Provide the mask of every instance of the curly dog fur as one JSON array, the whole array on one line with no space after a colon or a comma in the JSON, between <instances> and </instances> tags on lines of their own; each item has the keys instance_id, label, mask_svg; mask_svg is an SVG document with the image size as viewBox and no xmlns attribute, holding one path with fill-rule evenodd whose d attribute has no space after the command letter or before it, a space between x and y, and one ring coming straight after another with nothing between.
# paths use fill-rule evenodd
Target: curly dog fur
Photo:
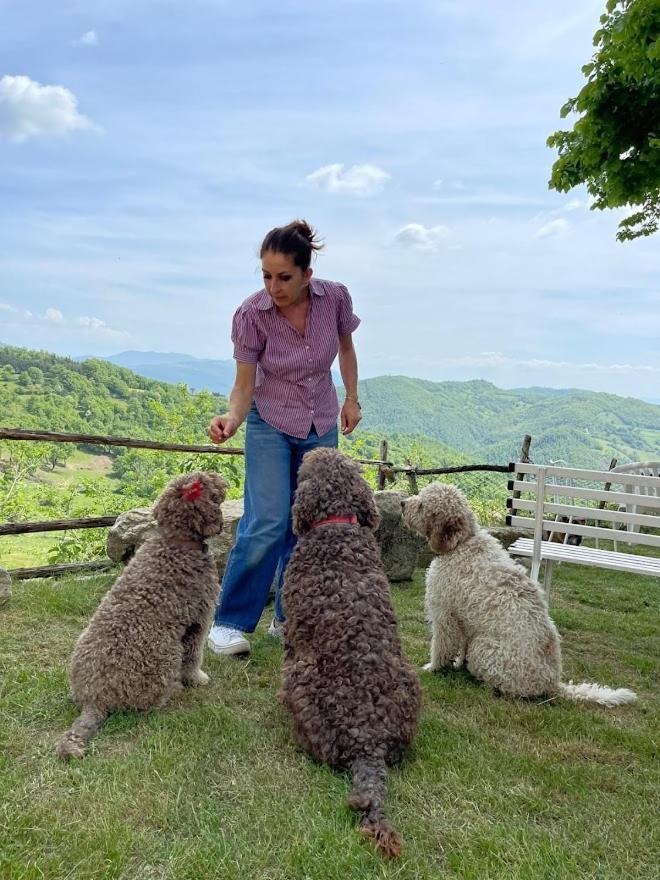
<instances>
[{"instance_id":1,"label":"curly dog fur","mask_svg":"<svg viewBox=\"0 0 660 880\"><path fill-rule=\"evenodd\" d=\"M402 652L387 581L373 531L380 521L371 489L361 475L358 464L332 448L311 450L303 459L293 511L293 528L299 538L286 572L283 596L286 612L284 669L280 697L293 715L296 739L316 760L352 773L352 787L348 805L362 813L361 829L387 857L399 854L401 839L384 819L386 765L398 762L414 736L420 705L420 688L414 671ZM356 524L331 522L317 525L329 517L356 514Z\"/></svg>"},{"instance_id":2,"label":"curly dog fur","mask_svg":"<svg viewBox=\"0 0 660 880\"><path fill-rule=\"evenodd\" d=\"M88 740L100 727L109 713L117 709L146 710L163 706L179 688L207 684L208 678L201 668L204 640L212 618L218 593L217 571L206 550L204 539L221 532L223 521L220 506L225 497L226 483L218 474L197 472L177 477L169 483L154 506L154 515L159 527L158 535L142 545L106 595L76 644L70 666L72 699L83 709L81 715L59 741L56 751L61 758L82 757Z\"/></svg>"},{"instance_id":3,"label":"curly dog fur","mask_svg":"<svg viewBox=\"0 0 660 880\"><path fill-rule=\"evenodd\" d=\"M410 528L426 538L437 557L431 562L426 574L426 608L432 629L430 662L425 668L433 671L465 662L470 673L504 694L522 697L560 694L568 699L590 701L610 706L635 701L635 693L626 689L615 690L595 684L563 684L559 633L549 615L546 597L540 586L529 578L524 568L512 560L497 540L480 527L463 493L454 486L437 482L429 485L403 503L404 521Z\"/></svg>"}]
</instances>

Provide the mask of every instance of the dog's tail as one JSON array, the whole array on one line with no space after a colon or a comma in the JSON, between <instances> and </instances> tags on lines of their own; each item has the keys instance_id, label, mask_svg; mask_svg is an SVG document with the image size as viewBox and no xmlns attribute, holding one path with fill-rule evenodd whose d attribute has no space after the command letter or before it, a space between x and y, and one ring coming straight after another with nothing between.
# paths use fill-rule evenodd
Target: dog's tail
<instances>
[{"instance_id":1,"label":"dog's tail","mask_svg":"<svg viewBox=\"0 0 660 880\"><path fill-rule=\"evenodd\" d=\"M400 835L384 820L384 811L386 795L386 766L383 758L362 757L354 760L351 767L352 789L348 799L348 804L352 809L364 813L359 830L373 841L375 847L385 858L393 858L400 854L402 847Z\"/></svg>"},{"instance_id":2,"label":"dog's tail","mask_svg":"<svg viewBox=\"0 0 660 880\"><path fill-rule=\"evenodd\" d=\"M568 699L578 702L592 702L607 707L612 708L627 704L634 703L637 699L637 695L631 690L624 688L613 689L599 684L584 682L577 684L570 681L566 683L560 683L558 690L560 695Z\"/></svg>"},{"instance_id":3,"label":"dog's tail","mask_svg":"<svg viewBox=\"0 0 660 880\"><path fill-rule=\"evenodd\" d=\"M56 754L62 759L67 760L71 758L82 758L85 753L85 747L87 743L103 724L108 712L88 706L84 706L81 714L71 727L61 738L56 747Z\"/></svg>"}]
</instances>

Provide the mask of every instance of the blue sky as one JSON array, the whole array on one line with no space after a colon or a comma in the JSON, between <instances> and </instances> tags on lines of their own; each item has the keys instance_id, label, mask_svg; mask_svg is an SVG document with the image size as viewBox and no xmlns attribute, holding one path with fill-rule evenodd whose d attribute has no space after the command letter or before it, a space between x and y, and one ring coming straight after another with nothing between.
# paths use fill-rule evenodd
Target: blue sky
<instances>
[{"instance_id":1,"label":"blue sky","mask_svg":"<svg viewBox=\"0 0 660 880\"><path fill-rule=\"evenodd\" d=\"M221 359L231 356L230 319L239 302L261 286L257 251L266 230L302 215L321 231L327 246L314 271L347 284L363 322L355 336L362 375L403 374L436 380L484 378L503 386L579 387L660 399L660 237L620 245L614 238L622 212L591 212L582 189L561 196L546 187L555 153L545 146L546 137L561 125L559 107L579 90L604 1L476 0L335 0L331 3L203 0L0 2L0 341L68 354L111 354L127 348L182 352Z\"/></svg>"}]
</instances>

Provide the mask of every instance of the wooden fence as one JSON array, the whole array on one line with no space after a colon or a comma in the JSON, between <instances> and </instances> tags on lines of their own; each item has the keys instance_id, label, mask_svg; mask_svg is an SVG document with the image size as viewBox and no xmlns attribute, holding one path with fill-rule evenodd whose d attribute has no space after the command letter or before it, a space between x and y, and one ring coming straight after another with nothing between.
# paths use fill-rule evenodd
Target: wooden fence
<instances>
[{"instance_id":1,"label":"wooden fence","mask_svg":"<svg viewBox=\"0 0 660 880\"><path fill-rule=\"evenodd\" d=\"M177 452L194 452L215 455L244 455L243 448L206 445L167 443L133 438L75 433L65 433L0 427L0 440L73 443L100 446L116 446ZM418 468L409 461L403 466L397 466L388 459L388 440L382 440L380 446L380 459L356 459L363 465L377 468L377 486L382 490L388 482L393 483L398 475L406 475L412 495L418 492L417 477L422 476L473 472L478 471L504 473L510 473L513 469L512 464L500 465L480 464L434 468ZM0 523L0 536L14 535L41 532L107 527L115 523L119 515L72 519L14 523ZM112 564L110 560L99 560L91 562L44 566L10 570L13 579L47 577L67 571L104 568ZM525 435L521 450L521 461L529 461L530 435Z\"/></svg>"}]
</instances>

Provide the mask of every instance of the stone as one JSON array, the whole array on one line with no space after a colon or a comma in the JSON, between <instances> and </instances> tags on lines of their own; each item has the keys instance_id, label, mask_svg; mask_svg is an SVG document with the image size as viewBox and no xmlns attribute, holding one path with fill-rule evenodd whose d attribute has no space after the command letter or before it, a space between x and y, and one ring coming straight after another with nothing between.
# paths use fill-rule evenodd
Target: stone
<instances>
[{"instance_id":1,"label":"stone","mask_svg":"<svg viewBox=\"0 0 660 880\"><path fill-rule=\"evenodd\" d=\"M159 528L153 517L151 506L133 509L120 515L109 531L106 544L107 556L114 561L127 562L145 541L157 534ZM227 556L235 540L236 529L243 512L243 499L227 500L222 505L223 518L224 522L222 534L207 539L207 546L221 577L225 567Z\"/></svg>"},{"instance_id":2,"label":"stone","mask_svg":"<svg viewBox=\"0 0 660 880\"><path fill-rule=\"evenodd\" d=\"M157 533L157 525L153 517L151 507L143 507L130 510L120 515L109 531L106 541L106 550L108 557L114 561L127 562L133 555L138 547L148 539Z\"/></svg>"},{"instance_id":3,"label":"stone","mask_svg":"<svg viewBox=\"0 0 660 880\"><path fill-rule=\"evenodd\" d=\"M11 596L12 588L12 583L10 573L2 568L0 568L0 607L7 602Z\"/></svg>"},{"instance_id":4,"label":"stone","mask_svg":"<svg viewBox=\"0 0 660 880\"><path fill-rule=\"evenodd\" d=\"M380 490L374 492L374 498L381 517L381 523L375 534L380 547L386 574L390 581L395 582L411 580L418 565L419 552L426 543L404 526L402 519L402 502L409 497L407 492L398 490Z\"/></svg>"},{"instance_id":5,"label":"stone","mask_svg":"<svg viewBox=\"0 0 660 880\"><path fill-rule=\"evenodd\" d=\"M487 531L500 542L505 549L506 549L520 537L530 537L530 531L503 525L502 527L493 527L487 528Z\"/></svg>"}]
</instances>

